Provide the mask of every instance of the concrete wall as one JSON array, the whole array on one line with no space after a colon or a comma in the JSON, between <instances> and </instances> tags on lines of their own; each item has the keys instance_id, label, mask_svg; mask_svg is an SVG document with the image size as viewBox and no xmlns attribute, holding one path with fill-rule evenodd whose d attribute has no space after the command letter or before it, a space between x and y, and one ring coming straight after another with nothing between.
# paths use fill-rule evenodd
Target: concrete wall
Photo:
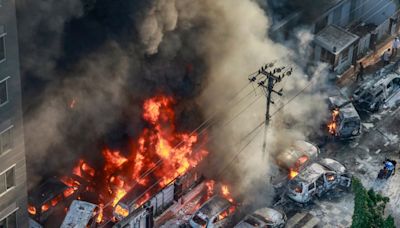
<instances>
[{"instance_id":1,"label":"concrete wall","mask_svg":"<svg viewBox=\"0 0 400 228\"><path fill-rule=\"evenodd\" d=\"M0 220L12 212L16 210L18 226L22 228L28 227L28 219L26 207L27 203L26 172L25 156L23 132L22 112L21 105L21 84L20 80L17 29L16 17L15 0L2 0L0 8L0 25L3 25L6 33L5 40L6 60L0 63L0 81L8 77L8 102L0 107L0 132L12 126L12 130L13 146L11 150L4 154L0 154L0 173L12 166L15 165L15 180L16 186L0 196Z\"/></svg>"},{"instance_id":2,"label":"concrete wall","mask_svg":"<svg viewBox=\"0 0 400 228\"><path fill-rule=\"evenodd\" d=\"M372 23L378 25L382 24L382 23L395 13L397 9L397 7L396 3L392 0L352 0L355 1L354 19L357 20L363 21L367 23Z\"/></svg>"}]
</instances>

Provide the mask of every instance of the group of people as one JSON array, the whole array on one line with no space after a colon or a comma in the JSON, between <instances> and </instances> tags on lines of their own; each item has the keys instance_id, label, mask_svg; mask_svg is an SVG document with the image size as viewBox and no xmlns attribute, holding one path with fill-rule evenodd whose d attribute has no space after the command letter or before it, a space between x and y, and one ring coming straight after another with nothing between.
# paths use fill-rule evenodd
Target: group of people
<instances>
[{"instance_id":1,"label":"group of people","mask_svg":"<svg viewBox=\"0 0 400 228\"><path fill-rule=\"evenodd\" d=\"M382 63L383 61L383 66L385 66L389 64L392 57L396 57L398 53L398 49L400 48L400 37L396 37L393 41L392 44L392 48L387 49L383 54L381 57ZM362 62L359 62L358 72L356 75L356 81L360 81L359 80L363 81L365 79L363 78L364 72L364 66Z\"/></svg>"},{"instance_id":2,"label":"group of people","mask_svg":"<svg viewBox=\"0 0 400 228\"><path fill-rule=\"evenodd\" d=\"M397 37L393 40L392 44L392 48L387 49L387 51L385 51L382 57L384 67L390 63L390 59L397 56L398 50L400 47L400 38L398 37Z\"/></svg>"}]
</instances>

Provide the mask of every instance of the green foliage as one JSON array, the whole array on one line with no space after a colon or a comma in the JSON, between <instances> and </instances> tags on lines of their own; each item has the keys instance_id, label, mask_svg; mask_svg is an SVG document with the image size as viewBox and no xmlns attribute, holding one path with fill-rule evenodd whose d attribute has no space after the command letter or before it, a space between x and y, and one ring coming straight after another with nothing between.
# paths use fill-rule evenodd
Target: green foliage
<instances>
[{"instance_id":1,"label":"green foliage","mask_svg":"<svg viewBox=\"0 0 400 228\"><path fill-rule=\"evenodd\" d=\"M368 227L375 228L395 228L394 220L392 216L384 217L384 212L386 204L389 202L389 198L383 196L375 192L371 189L367 191L359 180L353 177L352 184L352 189L355 195L355 202L353 218L352 228L364 228Z\"/></svg>"}]
</instances>

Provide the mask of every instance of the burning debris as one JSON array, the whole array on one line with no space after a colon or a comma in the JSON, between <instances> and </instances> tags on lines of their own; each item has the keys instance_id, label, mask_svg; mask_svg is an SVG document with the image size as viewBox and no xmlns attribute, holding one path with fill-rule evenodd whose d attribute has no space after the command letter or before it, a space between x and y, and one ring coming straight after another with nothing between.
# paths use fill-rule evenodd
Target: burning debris
<instances>
[{"instance_id":1,"label":"burning debris","mask_svg":"<svg viewBox=\"0 0 400 228\"><path fill-rule=\"evenodd\" d=\"M84 185L84 192L79 194L82 199L91 194L92 202L100 206L97 222L101 223L114 217L112 214L118 214L120 219L127 216L129 211L116 204L121 200L134 193L136 209L178 177L184 174L199 163L208 153L205 147L205 138L194 134L177 132L174 123L175 114L172 105L176 103L173 98L165 96L156 96L145 101L143 107L143 118L149 125L142 132L137 140L132 139L129 155L123 155L121 151L104 148L102 152L104 163L102 168L96 169L83 159L79 161L72 171L72 177L63 177L59 179L64 183L63 196L68 197L76 193L78 189ZM50 205L46 204L42 206L46 211ZM31 214L35 210L31 208Z\"/></svg>"}]
</instances>

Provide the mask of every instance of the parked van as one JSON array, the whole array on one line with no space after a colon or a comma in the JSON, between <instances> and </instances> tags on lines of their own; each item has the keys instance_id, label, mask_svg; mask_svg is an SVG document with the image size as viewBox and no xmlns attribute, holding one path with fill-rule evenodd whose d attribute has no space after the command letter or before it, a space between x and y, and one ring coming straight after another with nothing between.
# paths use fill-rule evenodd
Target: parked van
<instances>
[{"instance_id":1,"label":"parked van","mask_svg":"<svg viewBox=\"0 0 400 228\"><path fill-rule=\"evenodd\" d=\"M365 111L374 112L378 111L385 106L391 106L398 105L400 100L400 75L394 72L378 77L380 78L367 82L359 87L353 94L354 103L357 109Z\"/></svg>"},{"instance_id":2,"label":"parked van","mask_svg":"<svg viewBox=\"0 0 400 228\"><path fill-rule=\"evenodd\" d=\"M285 214L284 213L274 209L270 208L264 208L256 210L254 213L246 216L242 221L237 224L234 228L255 228L259 227L278 228L282 228L284 227L287 220L287 218Z\"/></svg>"},{"instance_id":3,"label":"parked van","mask_svg":"<svg viewBox=\"0 0 400 228\"><path fill-rule=\"evenodd\" d=\"M354 106L351 102L340 95L335 95L337 96L332 96L328 98L328 104L329 108L332 112L330 121L328 123L328 130L330 134L339 139L351 139L361 135L362 131L361 130L361 119L357 111Z\"/></svg>"},{"instance_id":4,"label":"parked van","mask_svg":"<svg viewBox=\"0 0 400 228\"><path fill-rule=\"evenodd\" d=\"M293 179L289 181L288 188L288 197L293 200L299 203L306 203L312 200L316 196L320 196L329 191L340 187L345 188L349 188L351 184L351 177L348 173L346 168L341 164L333 159L325 158L306 167Z\"/></svg>"}]
</instances>

